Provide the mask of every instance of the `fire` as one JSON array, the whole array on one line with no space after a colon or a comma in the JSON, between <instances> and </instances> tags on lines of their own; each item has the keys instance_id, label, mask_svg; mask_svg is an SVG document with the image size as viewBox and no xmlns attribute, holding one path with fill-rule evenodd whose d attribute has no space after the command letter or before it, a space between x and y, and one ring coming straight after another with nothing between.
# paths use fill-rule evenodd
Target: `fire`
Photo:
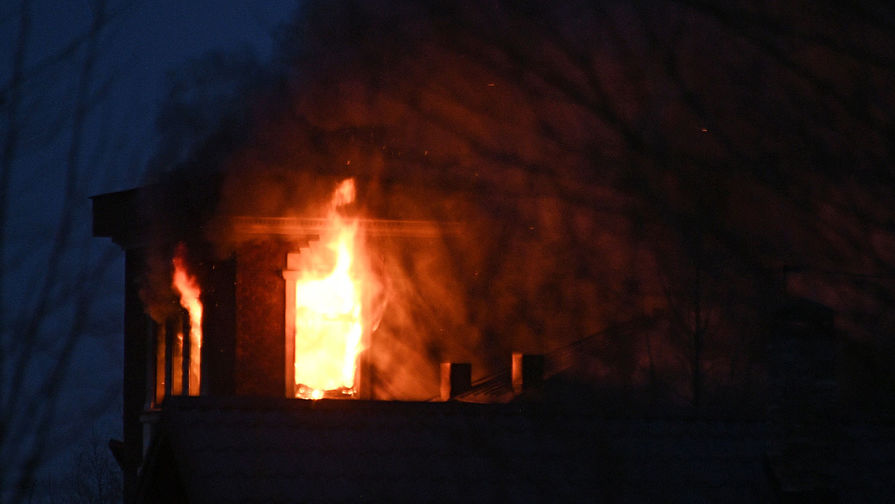
<instances>
[{"instance_id":1,"label":"fire","mask_svg":"<svg viewBox=\"0 0 895 504\"><path fill-rule=\"evenodd\" d=\"M203 306L200 300L201 291L195 277L187 272L184 259L185 247L180 243L172 260L174 270L172 280L172 286L180 295L180 305L188 311L190 327L189 336L189 395L199 395L201 362L202 332L202 326Z\"/></svg>"},{"instance_id":2,"label":"fire","mask_svg":"<svg viewBox=\"0 0 895 504\"><path fill-rule=\"evenodd\" d=\"M295 284L295 381L297 398L321 399L326 391L338 391L345 395L353 395L357 392L356 381L359 356L363 349L363 339L365 330L361 252L358 242L358 221L341 216L338 209L353 202L355 198L354 179L347 179L340 184L332 196L328 217L329 229L321 235L319 244L315 244L302 259L305 267Z\"/></svg>"}]
</instances>

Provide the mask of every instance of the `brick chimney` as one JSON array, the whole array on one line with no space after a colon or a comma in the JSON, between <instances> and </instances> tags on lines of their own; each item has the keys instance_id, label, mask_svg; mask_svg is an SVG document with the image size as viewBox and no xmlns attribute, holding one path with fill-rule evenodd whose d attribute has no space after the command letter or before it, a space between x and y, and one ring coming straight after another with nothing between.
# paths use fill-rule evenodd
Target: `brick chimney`
<instances>
[{"instance_id":1,"label":"brick chimney","mask_svg":"<svg viewBox=\"0 0 895 504\"><path fill-rule=\"evenodd\" d=\"M441 364L441 375L440 396L442 401L447 401L471 389L471 363L466 363L446 362Z\"/></svg>"},{"instance_id":2,"label":"brick chimney","mask_svg":"<svg viewBox=\"0 0 895 504\"><path fill-rule=\"evenodd\" d=\"M545 356L542 354L525 354L515 351L512 355L512 382L514 393L518 395L524 392L539 388L543 385L545 369Z\"/></svg>"}]
</instances>

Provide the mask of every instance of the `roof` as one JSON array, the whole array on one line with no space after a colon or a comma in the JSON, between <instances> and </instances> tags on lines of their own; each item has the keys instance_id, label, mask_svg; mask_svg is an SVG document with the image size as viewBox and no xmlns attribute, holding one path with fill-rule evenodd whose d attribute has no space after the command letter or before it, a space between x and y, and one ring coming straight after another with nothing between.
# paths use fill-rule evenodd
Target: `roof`
<instances>
[{"instance_id":1,"label":"roof","mask_svg":"<svg viewBox=\"0 0 895 504\"><path fill-rule=\"evenodd\" d=\"M135 244L139 244L143 238L144 229L148 224L145 217L140 210L140 199L145 188L136 188L127 190L92 196L92 231L94 237L109 237L116 243L126 248Z\"/></svg>"},{"instance_id":2,"label":"roof","mask_svg":"<svg viewBox=\"0 0 895 504\"><path fill-rule=\"evenodd\" d=\"M564 382L559 386L564 389L568 389L565 375L579 371L587 366L591 360L599 359L606 354L607 347L620 339L631 338L635 334L651 330L655 325L655 320L650 317L639 317L625 323L617 324L561 347L552 350L544 354L543 378L548 381L557 381ZM469 390L457 395L453 400L476 403L504 403L516 399L510 370L504 370L478 379ZM534 391L534 397L541 395L541 391Z\"/></svg>"},{"instance_id":3,"label":"roof","mask_svg":"<svg viewBox=\"0 0 895 504\"><path fill-rule=\"evenodd\" d=\"M175 397L166 404L142 477L143 502L306 502L360 500L541 501L588 502L609 500L683 502L750 502L766 500L770 490L762 468L766 426L755 422L696 422L677 420L612 420L596 418L588 408L578 411L547 403L478 404L458 402L432 403L341 400Z\"/></svg>"},{"instance_id":4,"label":"roof","mask_svg":"<svg viewBox=\"0 0 895 504\"><path fill-rule=\"evenodd\" d=\"M151 469L144 474L144 487L182 488L189 502L289 502L367 500L430 500L436 496L453 500L481 500L543 498L554 495L573 500L579 495L592 495L601 489L593 474L607 462L599 457L599 451L582 445L564 430L547 428L543 414L523 405L488 405L453 403L430 403L244 398L171 398L162 413L160 437L149 456L148 467L167 456L175 460L177 481L160 481L167 476Z\"/></svg>"}]
</instances>

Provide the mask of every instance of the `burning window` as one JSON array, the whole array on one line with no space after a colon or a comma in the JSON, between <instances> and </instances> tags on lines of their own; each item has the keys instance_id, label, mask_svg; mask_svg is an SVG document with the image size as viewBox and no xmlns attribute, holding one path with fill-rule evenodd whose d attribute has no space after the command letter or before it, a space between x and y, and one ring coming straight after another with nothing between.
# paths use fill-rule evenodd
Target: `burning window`
<instances>
[{"instance_id":1,"label":"burning window","mask_svg":"<svg viewBox=\"0 0 895 504\"><path fill-rule=\"evenodd\" d=\"M188 328L189 340L188 381L190 395L198 395L200 388L201 364L202 330L203 306L200 300L201 291L195 278L187 272L183 258L183 248L181 245L173 260L174 271L172 285L180 295L180 304L187 311L189 324ZM179 332L178 338L182 346L183 332Z\"/></svg>"},{"instance_id":2,"label":"burning window","mask_svg":"<svg viewBox=\"0 0 895 504\"><path fill-rule=\"evenodd\" d=\"M168 317L164 324L157 325L155 332L155 388L153 403L158 406L167 395L199 395L201 378L202 325L203 307L200 297L201 292L195 277L188 272L184 258L185 250L182 244L177 249L172 261L173 269L171 287L178 297L179 303L183 309Z\"/></svg>"},{"instance_id":3,"label":"burning window","mask_svg":"<svg viewBox=\"0 0 895 504\"><path fill-rule=\"evenodd\" d=\"M332 197L327 217L318 238L303 252L287 254L286 285L286 396L313 399L328 397L353 397L358 394L360 376L359 365L366 338L374 327L365 302L369 297L369 277L366 261L359 240L357 219L344 216L340 210L355 200L354 180L348 179L339 184Z\"/></svg>"}]
</instances>

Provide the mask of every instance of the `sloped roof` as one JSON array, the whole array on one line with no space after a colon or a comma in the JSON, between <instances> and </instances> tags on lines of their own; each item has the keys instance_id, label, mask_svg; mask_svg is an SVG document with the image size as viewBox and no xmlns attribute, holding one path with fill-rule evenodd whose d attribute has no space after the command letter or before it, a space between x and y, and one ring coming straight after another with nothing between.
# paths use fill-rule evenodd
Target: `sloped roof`
<instances>
[{"instance_id":1,"label":"sloped roof","mask_svg":"<svg viewBox=\"0 0 895 504\"><path fill-rule=\"evenodd\" d=\"M630 338L635 334L650 330L656 323L651 317L640 317L621 324L614 325L567 345L552 350L544 354L544 379L548 379L581 367L591 359L600 358L612 341L624 338ZM517 398L513 388L511 370L504 370L477 380L468 391L459 394L452 400L475 403L506 403Z\"/></svg>"},{"instance_id":2,"label":"sloped roof","mask_svg":"<svg viewBox=\"0 0 895 504\"><path fill-rule=\"evenodd\" d=\"M605 500L683 502L750 502L766 500L770 491L763 467L765 424L752 422L696 422L681 420L610 420L550 403L475 404L458 402L439 403L237 398L175 397L165 405L157 437L142 475L143 502L278 502L447 500L452 501L542 501L589 502Z\"/></svg>"}]
</instances>

